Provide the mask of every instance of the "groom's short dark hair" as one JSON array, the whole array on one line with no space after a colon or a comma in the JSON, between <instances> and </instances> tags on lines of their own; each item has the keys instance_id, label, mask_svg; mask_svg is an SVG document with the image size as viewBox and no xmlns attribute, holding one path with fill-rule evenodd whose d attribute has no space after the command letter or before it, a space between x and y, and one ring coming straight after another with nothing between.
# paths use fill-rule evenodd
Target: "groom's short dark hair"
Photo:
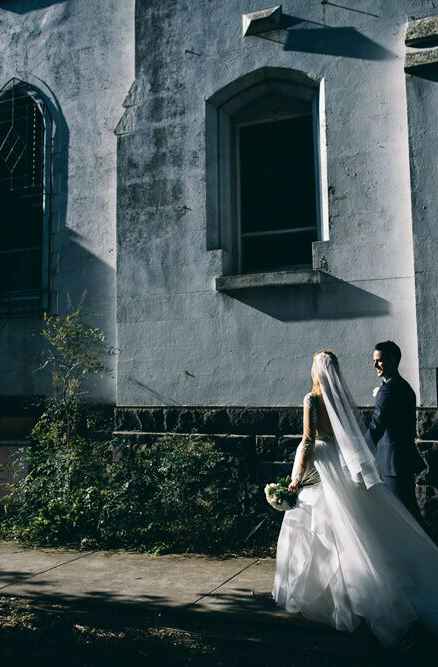
<instances>
[{"instance_id":1,"label":"groom's short dark hair","mask_svg":"<svg viewBox=\"0 0 438 667\"><path fill-rule=\"evenodd\" d=\"M387 356L391 356L395 361L399 365L401 358L401 351L399 347L395 342L389 340L383 342L377 343L374 348L376 351L380 351L382 353L383 357Z\"/></svg>"}]
</instances>

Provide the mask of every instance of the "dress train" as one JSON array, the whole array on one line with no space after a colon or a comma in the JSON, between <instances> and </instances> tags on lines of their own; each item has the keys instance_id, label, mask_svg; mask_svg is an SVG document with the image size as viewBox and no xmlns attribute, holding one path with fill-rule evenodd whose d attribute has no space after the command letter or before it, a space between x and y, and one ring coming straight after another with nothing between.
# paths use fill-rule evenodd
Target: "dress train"
<instances>
[{"instance_id":1,"label":"dress train","mask_svg":"<svg viewBox=\"0 0 438 667\"><path fill-rule=\"evenodd\" d=\"M415 621L423 622L433 633L438 633L438 549L398 499L381 482L367 489L365 485L352 480L334 440L316 440L314 447L314 463L321 480L318 484L300 490L296 507L285 513L278 540L276 573L274 582L273 597L279 605L292 613L299 612L311 620L327 623L340 630L353 631L364 618L373 633L386 645L395 644Z\"/></svg>"}]
</instances>

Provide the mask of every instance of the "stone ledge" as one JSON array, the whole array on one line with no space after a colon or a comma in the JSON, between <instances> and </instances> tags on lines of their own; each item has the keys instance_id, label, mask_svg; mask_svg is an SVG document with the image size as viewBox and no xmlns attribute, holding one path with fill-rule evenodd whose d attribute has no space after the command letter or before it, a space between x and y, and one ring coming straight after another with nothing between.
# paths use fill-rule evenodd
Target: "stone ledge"
<instances>
[{"instance_id":1,"label":"stone ledge","mask_svg":"<svg viewBox=\"0 0 438 667\"><path fill-rule=\"evenodd\" d=\"M211 433L224 433L259 436L287 436L300 433L302 429L302 406L259 407L229 406L194 406L153 406L148 407L118 406L114 408L114 431L138 432ZM438 407L419 407L417 411L417 423L418 437L420 441L438 441ZM373 407L358 407L365 426L367 427L373 411Z\"/></svg>"},{"instance_id":2,"label":"stone ledge","mask_svg":"<svg viewBox=\"0 0 438 667\"><path fill-rule=\"evenodd\" d=\"M228 441L237 443L246 442L250 440L252 436L248 435L223 433L189 433L155 432L131 431L114 431L113 436L138 444L149 444L159 438L188 438L197 440L208 439L220 440L227 439Z\"/></svg>"},{"instance_id":3,"label":"stone ledge","mask_svg":"<svg viewBox=\"0 0 438 667\"><path fill-rule=\"evenodd\" d=\"M215 279L215 287L217 291L223 291L223 292L264 287L280 287L310 285L318 285L321 281L321 271L309 268L290 271L282 271L258 273L226 275L220 276Z\"/></svg>"},{"instance_id":4,"label":"stone ledge","mask_svg":"<svg viewBox=\"0 0 438 667\"><path fill-rule=\"evenodd\" d=\"M410 72L414 71L418 68L425 67L429 65L433 65L438 63L438 47L432 48L412 51L406 53L405 67L405 71Z\"/></svg>"},{"instance_id":5,"label":"stone ledge","mask_svg":"<svg viewBox=\"0 0 438 667\"><path fill-rule=\"evenodd\" d=\"M430 46L438 46L438 16L432 16L414 20L409 22L406 34L405 42L407 46L413 47Z\"/></svg>"}]
</instances>

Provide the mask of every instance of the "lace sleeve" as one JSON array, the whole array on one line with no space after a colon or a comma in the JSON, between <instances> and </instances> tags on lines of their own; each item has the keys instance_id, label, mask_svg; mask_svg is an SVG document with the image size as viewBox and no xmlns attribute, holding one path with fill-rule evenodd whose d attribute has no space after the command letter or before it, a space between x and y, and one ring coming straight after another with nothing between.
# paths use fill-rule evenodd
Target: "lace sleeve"
<instances>
[{"instance_id":1,"label":"lace sleeve","mask_svg":"<svg viewBox=\"0 0 438 667\"><path fill-rule=\"evenodd\" d=\"M316 413L313 396L308 394L304 397L303 406L303 437L297 449L293 466L291 477L293 482L301 482L313 455L316 432Z\"/></svg>"}]
</instances>

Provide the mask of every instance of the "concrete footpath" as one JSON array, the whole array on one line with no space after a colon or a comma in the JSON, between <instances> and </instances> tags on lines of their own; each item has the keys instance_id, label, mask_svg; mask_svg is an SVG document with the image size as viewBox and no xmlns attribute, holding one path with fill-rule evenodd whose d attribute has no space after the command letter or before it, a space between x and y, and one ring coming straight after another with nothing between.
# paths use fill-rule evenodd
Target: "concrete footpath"
<instances>
[{"instance_id":1,"label":"concrete footpath","mask_svg":"<svg viewBox=\"0 0 438 667\"><path fill-rule=\"evenodd\" d=\"M197 555L168 555L156 557L138 553L124 552L83 552L61 549L26 549L9 542L0 542L0 595L25 599L38 608L53 603L65 613L80 614L96 614L127 622L130 617L155 618L155 623L171 627L197 627L203 632L221 633L226 637L277 643L279 634L290 641L303 643L320 651L363 656L373 643L367 633L343 634L321 625L311 623L277 609L269 599L275 564L272 559L240 558L215 558Z\"/></svg>"},{"instance_id":2,"label":"concrete footpath","mask_svg":"<svg viewBox=\"0 0 438 667\"><path fill-rule=\"evenodd\" d=\"M0 542L0 593L34 598L59 597L72 602L79 601L97 602L112 601L127 605L144 605L161 610L175 610L195 606L200 610L220 611L225 613L255 603L258 593L268 594L271 589L275 562L271 559L229 558L221 559L198 555L176 555L152 556L140 553L122 551L106 552L85 552L62 549L27 549L10 542ZM286 616L276 609L271 608L264 611L269 615Z\"/></svg>"}]
</instances>

